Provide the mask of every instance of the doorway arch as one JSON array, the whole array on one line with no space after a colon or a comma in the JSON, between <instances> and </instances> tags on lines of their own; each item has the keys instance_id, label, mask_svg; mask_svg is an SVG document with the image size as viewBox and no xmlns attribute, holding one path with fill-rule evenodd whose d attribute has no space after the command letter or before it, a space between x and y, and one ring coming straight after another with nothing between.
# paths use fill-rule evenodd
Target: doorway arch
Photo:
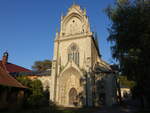
<instances>
[{"instance_id":1,"label":"doorway arch","mask_svg":"<svg viewBox=\"0 0 150 113\"><path fill-rule=\"evenodd\" d=\"M76 105L77 103L77 90L75 88L71 88L69 92L69 105Z\"/></svg>"}]
</instances>

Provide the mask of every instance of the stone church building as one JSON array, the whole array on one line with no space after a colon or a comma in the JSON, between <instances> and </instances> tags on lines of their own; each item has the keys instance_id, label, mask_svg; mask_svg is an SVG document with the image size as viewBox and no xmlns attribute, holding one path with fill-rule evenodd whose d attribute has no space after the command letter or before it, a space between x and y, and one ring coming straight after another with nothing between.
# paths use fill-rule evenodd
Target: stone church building
<instances>
[{"instance_id":1,"label":"stone church building","mask_svg":"<svg viewBox=\"0 0 150 113\"><path fill-rule=\"evenodd\" d=\"M50 99L58 105L65 106L92 106L111 105L116 103L116 77L111 68L110 65L103 61L101 58L97 41L90 29L89 21L85 10L81 9L79 5L73 4L68 10L66 15L61 17L61 21L60 32L56 32L56 37L54 43L54 53L52 67L50 87Z\"/></svg>"}]
</instances>

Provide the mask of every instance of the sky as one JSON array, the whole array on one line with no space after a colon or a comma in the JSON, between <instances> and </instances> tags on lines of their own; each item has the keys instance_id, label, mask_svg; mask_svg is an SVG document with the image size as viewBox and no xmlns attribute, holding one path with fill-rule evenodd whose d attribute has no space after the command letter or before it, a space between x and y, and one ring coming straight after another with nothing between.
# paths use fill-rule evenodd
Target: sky
<instances>
[{"instance_id":1,"label":"sky","mask_svg":"<svg viewBox=\"0 0 150 113\"><path fill-rule=\"evenodd\" d=\"M97 32L99 43L100 52L103 60L109 63L110 63L114 62L111 56L110 44L111 43L107 42L107 38L109 35L107 28L110 27L111 22L110 21L104 11L105 8L109 5L113 4L114 0L0 0L0 59L2 58L3 54L6 50L9 54L9 62L22 66L26 68L31 69L31 67L34 63L36 61L41 61L47 59L52 60L53 56L53 52L54 40L57 28L60 28L60 18L62 13L65 15L67 12L67 10L73 3L75 1L75 3L81 6L81 8L86 8L87 14L91 27L91 31L96 32Z\"/></svg>"}]
</instances>

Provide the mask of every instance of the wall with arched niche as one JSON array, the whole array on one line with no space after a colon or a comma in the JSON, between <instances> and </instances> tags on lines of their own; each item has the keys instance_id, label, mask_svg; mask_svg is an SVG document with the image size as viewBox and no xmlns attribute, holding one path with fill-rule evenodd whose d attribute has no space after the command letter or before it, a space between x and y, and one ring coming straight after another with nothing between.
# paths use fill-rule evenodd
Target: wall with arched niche
<instances>
[{"instance_id":1,"label":"wall with arched niche","mask_svg":"<svg viewBox=\"0 0 150 113\"><path fill-rule=\"evenodd\" d=\"M69 104L69 95L70 89L75 88L77 92L77 94L78 94L83 91L83 86L82 88L80 83L81 75L75 68L74 68L72 67L63 72L59 78L58 79L58 91L57 100L60 105L64 105L68 106Z\"/></svg>"}]
</instances>

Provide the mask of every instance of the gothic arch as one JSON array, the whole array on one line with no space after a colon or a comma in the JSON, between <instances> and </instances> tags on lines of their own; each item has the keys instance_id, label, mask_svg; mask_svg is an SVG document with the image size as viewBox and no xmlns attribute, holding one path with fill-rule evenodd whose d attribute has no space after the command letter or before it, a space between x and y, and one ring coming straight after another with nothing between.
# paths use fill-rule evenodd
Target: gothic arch
<instances>
[{"instance_id":1,"label":"gothic arch","mask_svg":"<svg viewBox=\"0 0 150 113\"><path fill-rule=\"evenodd\" d=\"M71 73L75 75L77 75L78 78L80 78L82 74L81 75L81 71L80 73L76 68L72 67L71 67L67 69L62 73L60 74L60 78L61 77L67 76L70 72Z\"/></svg>"},{"instance_id":2,"label":"gothic arch","mask_svg":"<svg viewBox=\"0 0 150 113\"><path fill-rule=\"evenodd\" d=\"M80 14L76 13L71 13L71 14L67 16L63 19L63 24L62 22L63 29L64 27L68 22L70 20L74 17L78 18L83 24L84 20L82 16Z\"/></svg>"},{"instance_id":3,"label":"gothic arch","mask_svg":"<svg viewBox=\"0 0 150 113\"><path fill-rule=\"evenodd\" d=\"M84 21L84 17L81 15L77 13L72 13L70 14L63 19L62 23L62 27L63 33L67 34L65 35L73 34L82 33L83 29L82 31L83 28L81 24L82 24L86 23Z\"/></svg>"},{"instance_id":4,"label":"gothic arch","mask_svg":"<svg viewBox=\"0 0 150 113\"><path fill-rule=\"evenodd\" d=\"M68 53L71 53L73 51L79 52L79 48L77 44L73 42L73 43L70 44L68 48Z\"/></svg>"},{"instance_id":5,"label":"gothic arch","mask_svg":"<svg viewBox=\"0 0 150 113\"><path fill-rule=\"evenodd\" d=\"M69 95L69 105L76 105L77 101L77 90L75 88L71 88L68 95Z\"/></svg>"},{"instance_id":6,"label":"gothic arch","mask_svg":"<svg viewBox=\"0 0 150 113\"><path fill-rule=\"evenodd\" d=\"M75 101L76 95L77 97L78 92L80 92L81 85L80 84L81 73L76 69L72 67L71 67L67 69L61 74L61 75L58 80L59 85L58 88L59 94L58 92L59 103L62 104L70 105L72 102L72 106ZM77 89L75 90L71 89L73 88Z\"/></svg>"},{"instance_id":7,"label":"gothic arch","mask_svg":"<svg viewBox=\"0 0 150 113\"><path fill-rule=\"evenodd\" d=\"M76 43L71 43L68 48L68 61L72 61L70 60L74 61L75 64L79 66L79 59L80 61L79 52L79 48Z\"/></svg>"}]
</instances>

